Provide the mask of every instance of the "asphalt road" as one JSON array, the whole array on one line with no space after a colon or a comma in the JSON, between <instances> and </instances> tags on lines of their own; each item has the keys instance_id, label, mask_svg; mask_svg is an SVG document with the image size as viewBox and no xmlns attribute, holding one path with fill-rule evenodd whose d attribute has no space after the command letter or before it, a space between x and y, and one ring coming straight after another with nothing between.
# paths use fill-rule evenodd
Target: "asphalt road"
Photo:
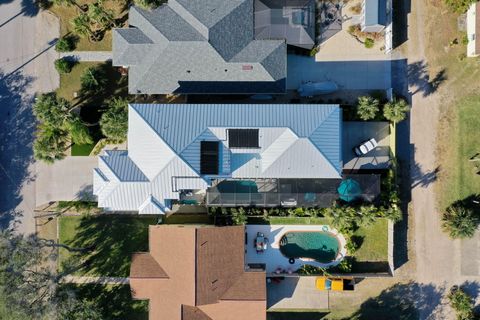
<instances>
[{"instance_id":1,"label":"asphalt road","mask_svg":"<svg viewBox=\"0 0 480 320\"><path fill-rule=\"evenodd\" d=\"M31 233L35 231L35 224L33 216L35 205L35 163L33 159L32 145L35 128L35 121L32 112L32 106L35 92L52 90L58 82L52 72L48 60L54 57L53 46L58 28L52 21L52 17L45 18L45 14L40 14L31 1L25 0L0 0L0 37L1 41L0 54L0 205L0 228L11 226L21 233Z\"/></svg>"}]
</instances>

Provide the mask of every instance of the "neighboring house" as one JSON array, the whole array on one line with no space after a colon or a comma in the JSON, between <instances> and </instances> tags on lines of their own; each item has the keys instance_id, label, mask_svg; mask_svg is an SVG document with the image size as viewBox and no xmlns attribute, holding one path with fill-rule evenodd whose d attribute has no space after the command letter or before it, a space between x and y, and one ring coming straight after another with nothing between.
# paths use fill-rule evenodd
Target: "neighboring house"
<instances>
[{"instance_id":1,"label":"neighboring house","mask_svg":"<svg viewBox=\"0 0 480 320\"><path fill-rule=\"evenodd\" d=\"M301 47L307 49L312 49L315 44L315 29L316 24L315 13L315 0L255 0L255 35L256 39L286 39L287 44Z\"/></svg>"},{"instance_id":2,"label":"neighboring house","mask_svg":"<svg viewBox=\"0 0 480 320\"><path fill-rule=\"evenodd\" d=\"M386 26L387 22L387 0L363 0L361 18L361 27L363 32L375 32L375 33L383 31Z\"/></svg>"},{"instance_id":3,"label":"neighboring house","mask_svg":"<svg viewBox=\"0 0 480 320\"><path fill-rule=\"evenodd\" d=\"M162 319L175 320L261 320L266 318L266 275L264 270L245 269L245 230L244 226L224 227L203 227L158 225L149 227L149 252L133 254L130 272L130 283L133 299L149 299L149 319L154 320Z\"/></svg>"},{"instance_id":4,"label":"neighboring house","mask_svg":"<svg viewBox=\"0 0 480 320\"><path fill-rule=\"evenodd\" d=\"M110 211L133 211L143 214L163 214L171 209L172 201L186 200L198 193L213 191L208 205L232 205L251 204L255 200L259 206L278 206L290 201L291 195L284 200L281 195L297 193L335 193L335 187L342 177L342 124L341 109L336 105L176 105L172 104L160 105L134 104L129 106L128 151L108 151L99 158L98 168L94 169L94 194L98 196L98 206ZM213 199L219 191L234 198L225 197L220 201ZM314 201L321 198L309 194L310 205L323 205ZM243 200L239 195L248 196L252 193L261 198ZM254 179L260 181L253 186L245 180ZM328 207L334 197L323 200Z\"/></svg>"},{"instance_id":5,"label":"neighboring house","mask_svg":"<svg viewBox=\"0 0 480 320\"><path fill-rule=\"evenodd\" d=\"M254 7L253 0L169 0L167 3L152 11L148 11L132 6L129 13L129 28L113 30L113 65L129 67L129 92L133 94L207 94L226 93L231 94L284 93L286 89L286 43L283 37L271 40L263 38L259 40L255 39L254 16Z\"/></svg>"},{"instance_id":6,"label":"neighboring house","mask_svg":"<svg viewBox=\"0 0 480 320\"><path fill-rule=\"evenodd\" d=\"M467 36L468 40L467 51L467 57L474 57L480 55L480 40L477 40L478 37L480 37L480 2L475 2L477 3L472 4L467 12Z\"/></svg>"}]
</instances>

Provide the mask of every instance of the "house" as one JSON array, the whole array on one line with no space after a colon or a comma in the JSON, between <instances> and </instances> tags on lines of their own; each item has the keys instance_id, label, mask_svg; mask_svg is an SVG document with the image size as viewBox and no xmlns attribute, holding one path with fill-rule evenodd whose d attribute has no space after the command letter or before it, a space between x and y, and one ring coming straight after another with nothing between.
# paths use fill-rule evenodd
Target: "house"
<instances>
[{"instance_id":1,"label":"house","mask_svg":"<svg viewBox=\"0 0 480 320\"><path fill-rule=\"evenodd\" d=\"M246 205L269 206L292 205L299 194L313 205L331 205L332 197L323 198L314 194L333 194L342 176L342 130L341 109L336 105L227 105L215 104L205 105L187 104L183 105L169 104L150 105L146 104L131 104L129 111L128 150L110 150L98 158L98 168L94 168L94 193L98 198L98 205L108 211L130 211L142 214L163 214L169 211L173 203L180 201L200 201L195 195L206 195L209 205ZM322 198L324 203L317 203Z\"/></svg>"},{"instance_id":2,"label":"house","mask_svg":"<svg viewBox=\"0 0 480 320\"><path fill-rule=\"evenodd\" d=\"M286 39L287 44L307 49L312 49L315 44L315 30L316 26L315 9L315 0L255 0L255 35L256 39Z\"/></svg>"},{"instance_id":3,"label":"house","mask_svg":"<svg viewBox=\"0 0 480 320\"><path fill-rule=\"evenodd\" d=\"M134 94L207 94L226 93L231 94L284 93L286 89L286 43L283 37L273 39L266 37L255 39L254 16L254 0L169 0L167 3L152 11L144 10L134 6L129 11L129 28L114 29L112 45L113 55L112 59L113 65L128 67L129 73L129 93Z\"/></svg>"},{"instance_id":4,"label":"house","mask_svg":"<svg viewBox=\"0 0 480 320\"><path fill-rule=\"evenodd\" d=\"M480 55L480 41L477 41L477 37L480 37L480 3L475 1L469 8L466 19L467 21L467 36L468 40L467 51L467 57L474 57Z\"/></svg>"},{"instance_id":5,"label":"house","mask_svg":"<svg viewBox=\"0 0 480 320\"><path fill-rule=\"evenodd\" d=\"M387 20L387 0L364 0L362 5L361 22L361 27L363 32L370 32L377 33L383 31L386 26Z\"/></svg>"},{"instance_id":6,"label":"house","mask_svg":"<svg viewBox=\"0 0 480 320\"><path fill-rule=\"evenodd\" d=\"M154 320L166 319L171 320L239 320L250 319L261 320L266 318L266 275L264 271L245 267L245 230L244 226L220 227L205 227L157 225L149 227L149 252L133 254L130 272L130 285L134 299L149 300L149 319Z\"/></svg>"}]
</instances>

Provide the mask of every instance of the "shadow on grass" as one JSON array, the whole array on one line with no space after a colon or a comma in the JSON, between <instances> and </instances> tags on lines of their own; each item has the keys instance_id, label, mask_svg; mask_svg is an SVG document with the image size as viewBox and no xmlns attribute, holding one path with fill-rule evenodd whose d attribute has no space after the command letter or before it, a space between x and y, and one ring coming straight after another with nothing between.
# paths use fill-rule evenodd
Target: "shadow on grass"
<instances>
[{"instance_id":1,"label":"shadow on grass","mask_svg":"<svg viewBox=\"0 0 480 320\"><path fill-rule=\"evenodd\" d=\"M77 299L93 301L102 315L102 319L107 320L119 319L128 320L148 320L148 301L133 300L131 296L130 285L112 285L90 284L79 285L69 284L63 286L63 289L74 293Z\"/></svg>"},{"instance_id":2,"label":"shadow on grass","mask_svg":"<svg viewBox=\"0 0 480 320\"><path fill-rule=\"evenodd\" d=\"M291 319L300 320L320 320L322 319L330 313L328 311L322 312L293 312L295 311L280 312L274 311L276 312L267 312L267 320L293 320Z\"/></svg>"},{"instance_id":3,"label":"shadow on grass","mask_svg":"<svg viewBox=\"0 0 480 320\"><path fill-rule=\"evenodd\" d=\"M429 318L433 313L435 309L441 302L443 290L429 284L427 285L417 283L412 281L404 284L397 284L381 292L379 296L371 298L366 301L361 305L359 310L347 319L382 319L386 320L391 319L408 320L412 319Z\"/></svg>"},{"instance_id":4,"label":"shadow on grass","mask_svg":"<svg viewBox=\"0 0 480 320\"><path fill-rule=\"evenodd\" d=\"M93 275L124 277L128 277L130 266L132 253L137 252L148 251L148 226L156 223L158 217L136 217L104 215L105 216L83 216L80 221L72 219L78 217L66 217L68 222L75 224L74 230L74 234L70 234L64 244L74 247L94 247L93 252L82 254L78 254L70 255L66 260L62 262L62 266L71 265L80 261L86 261L86 266L77 273ZM60 232L62 238L62 229ZM71 230L67 226L66 229Z\"/></svg>"}]
</instances>

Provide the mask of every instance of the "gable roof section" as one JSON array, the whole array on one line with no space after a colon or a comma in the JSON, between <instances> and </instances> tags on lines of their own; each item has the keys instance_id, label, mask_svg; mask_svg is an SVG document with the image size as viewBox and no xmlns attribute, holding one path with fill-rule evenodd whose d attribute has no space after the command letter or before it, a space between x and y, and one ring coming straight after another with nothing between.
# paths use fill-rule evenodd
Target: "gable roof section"
<instances>
[{"instance_id":1,"label":"gable roof section","mask_svg":"<svg viewBox=\"0 0 480 320\"><path fill-rule=\"evenodd\" d=\"M158 263L150 254L151 253L134 253L132 256L132 262L130 270L130 278L168 278L167 274Z\"/></svg>"},{"instance_id":2,"label":"gable roof section","mask_svg":"<svg viewBox=\"0 0 480 320\"><path fill-rule=\"evenodd\" d=\"M131 28L125 29L114 29L113 34L113 65L129 66L129 92L158 94L163 93L281 93L285 91L286 66L286 46L284 40L255 40L253 28L253 0L173 0L152 11L148 11L135 7L130 10L129 21ZM253 66L248 70L241 69L245 62Z\"/></svg>"}]
</instances>

